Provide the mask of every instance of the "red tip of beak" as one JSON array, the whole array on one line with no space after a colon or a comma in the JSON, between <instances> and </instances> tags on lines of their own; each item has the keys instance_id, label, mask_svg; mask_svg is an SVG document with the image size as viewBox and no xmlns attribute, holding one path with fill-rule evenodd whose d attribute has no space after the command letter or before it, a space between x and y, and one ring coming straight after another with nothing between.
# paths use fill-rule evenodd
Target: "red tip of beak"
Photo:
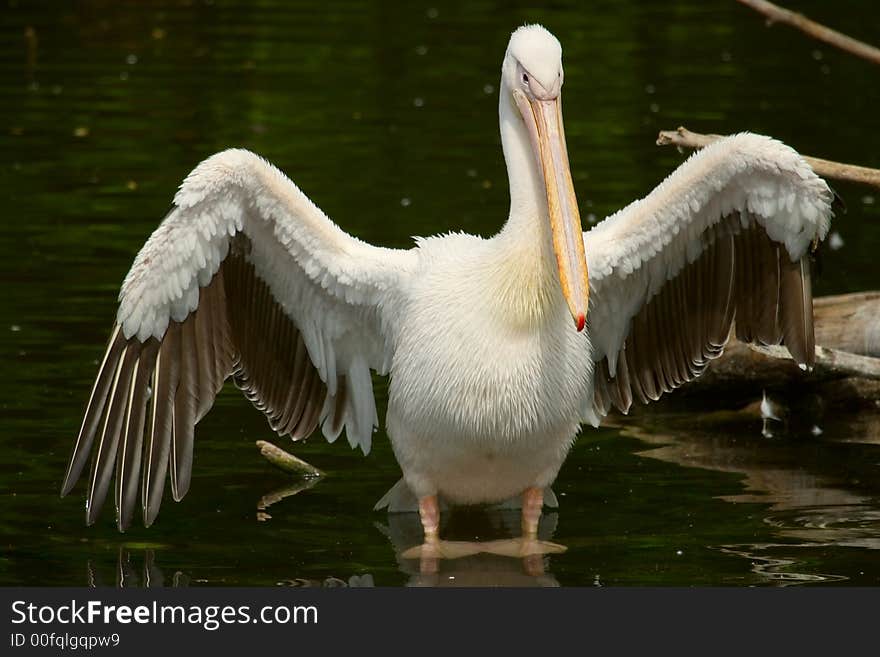
<instances>
[{"instance_id":1,"label":"red tip of beak","mask_svg":"<svg viewBox=\"0 0 880 657\"><path fill-rule=\"evenodd\" d=\"M579 314L576 319L576 323L577 331L580 332L584 330L585 324L585 314Z\"/></svg>"}]
</instances>

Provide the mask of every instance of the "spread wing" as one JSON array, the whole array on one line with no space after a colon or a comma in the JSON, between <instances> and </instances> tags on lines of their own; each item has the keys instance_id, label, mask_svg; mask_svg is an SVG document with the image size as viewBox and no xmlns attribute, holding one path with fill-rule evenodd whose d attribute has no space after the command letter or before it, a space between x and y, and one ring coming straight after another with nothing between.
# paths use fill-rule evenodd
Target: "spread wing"
<instances>
[{"instance_id":1,"label":"spread wing","mask_svg":"<svg viewBox=\"0 0 880 657\"><path fill-rule=\"evenodd\" d=\"M595 425L614 406L626 413L635 399L645 403L700 375L710 360L720 355L734 322L738 339L765 344L785 343L796 362L807 368L814 362L814 337L808 248L826 235L830 223L832 191L792 149L771 138L744 133L719 141L694 154L649 195L602 221L584 236L591 286L589 321L595 366L593 403L584 416Z\"/></svg>"},{"instance_id":2,"label":"spread wing","mask_svg":"<svg viewBox=\"0 0 880 657\"><path fill-rule=\"evenodd\" d=\"M370 369L383 373L389 369L394 325L384 320L382 308L393 307L400 283L414 267L414 252L373 247L350 236L333 223L281 172L249 151L227 150L204 161L183 182L172 209L143 247L122 284L116 321L89 400L64 481L62 495L70 491L93 454L88 480L87 523L94 522L107 494L114 470L118 528L129 526L140 489L144 522L149 527L158 513L168 469L175 501L186 495L190 482L195 424L209 411L220 388L230 375L279 434L303 439L320 425L331 442L345 429L349 442L367 453L377 419Z\"/></svg>"}]
</instances>

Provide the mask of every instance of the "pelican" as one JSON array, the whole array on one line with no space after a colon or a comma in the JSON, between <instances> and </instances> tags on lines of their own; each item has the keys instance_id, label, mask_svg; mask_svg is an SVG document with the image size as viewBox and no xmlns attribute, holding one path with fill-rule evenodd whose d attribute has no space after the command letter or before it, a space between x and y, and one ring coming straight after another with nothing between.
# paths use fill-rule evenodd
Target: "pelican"
<instances>
[{"instance_id":1,"label":"pelican","mask_svg":"<svg viewBox=\"0 0 880 657\"><path fill-rule=\"evenodd\" d=\"M331 443L344 432L350 445L368 453L378 421L371 372L390 375L386 428L403 477L378 504L392 512L418 509L424 533L423 554L445 554L438 523L445 505L512 503L522 510L522 554L552 550L536 539L543 506L557 503L550 488L582 424L597 426L613 406L626 413L634 401L646 403L698 376L721 353L733 325L740 340L784 345L804 369L814 362L814 341L808 250L828 232L833 193L794 150L770 138L746 133L730 136L694 154L649 194L583 233L570 170L561 112L562 50L559 41L541 25L528 25L513 31L502 63L498 117L510 188L510 212L500 231L490 238L458 233L416 239L411 249L373 247L345 233L278 169L251 152L235 149L213 154L190 173L177 191L172 209L138 253L121 287L118 310L64 479L62 494L69 493L89 460L86 523L95 523L115 472L114 496L119 530L131 525L138 497L146 527L156 520L167 475L175 501L183 499L190 486L195 428L230 375L278 434L300 440L319 429Z\"/></svg>"}]
</instances>

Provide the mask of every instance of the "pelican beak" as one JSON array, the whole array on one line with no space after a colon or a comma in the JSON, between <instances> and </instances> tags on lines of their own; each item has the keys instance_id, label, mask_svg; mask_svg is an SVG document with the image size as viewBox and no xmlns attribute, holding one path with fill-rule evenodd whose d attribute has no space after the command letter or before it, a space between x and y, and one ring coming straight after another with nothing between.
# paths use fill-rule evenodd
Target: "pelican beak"
<instances>
[{"instance_id":1,"label":"pelican beak","mask_svg":"<svg viewBox=\"0 0 880 657\"><path fill-rule=\"evenodd\" d=\"M578 331L583 331L588 309L589 286L581 223L571 175L563 127L560 93L536 95L530 99L521 89L513 89L514 98L529 133L537 161L542 171L547 199L554 251L556 257L562 291Z\"/></svg>"}]
</instances>

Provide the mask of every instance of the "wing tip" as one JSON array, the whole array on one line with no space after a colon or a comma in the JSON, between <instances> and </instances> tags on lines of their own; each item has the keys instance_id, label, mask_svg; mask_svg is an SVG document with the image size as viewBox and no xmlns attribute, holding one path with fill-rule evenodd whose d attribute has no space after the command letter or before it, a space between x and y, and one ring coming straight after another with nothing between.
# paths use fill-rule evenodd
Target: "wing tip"
<instances>
[{"instance_id":1,"label":"wing tip","mask_svg":"<svg viewBox=\"0 0 880 657\"><path fill-rule=\"evenodd\" d=\"M146 504L143 508L143 524L145 528L151 527L154 523L158 514L158 508L153 509Z\"/></svg>"},{"instance_id":2,"label":"wing tip","mask_svg":"<svg viewBox=\"0 0 880 657\"><path fill-rule=\"evenodd\" d=\"M181 502L189 491L191 478L189 477L182 477L176 480L172 478L172 499L176 502Z\"/></svg>"},{"instance_id":3,"label":"wing tip","mask_svg":"<svg viewBox=\"0 0 880 657\"><path fill-rule=\"evenodd\" d=\"M67 477L66 477L61 486L60 493L59 497L62 499L69 495L72 491L75 486L75 481L69 481Z\"/></svg>"}]
</instances>

